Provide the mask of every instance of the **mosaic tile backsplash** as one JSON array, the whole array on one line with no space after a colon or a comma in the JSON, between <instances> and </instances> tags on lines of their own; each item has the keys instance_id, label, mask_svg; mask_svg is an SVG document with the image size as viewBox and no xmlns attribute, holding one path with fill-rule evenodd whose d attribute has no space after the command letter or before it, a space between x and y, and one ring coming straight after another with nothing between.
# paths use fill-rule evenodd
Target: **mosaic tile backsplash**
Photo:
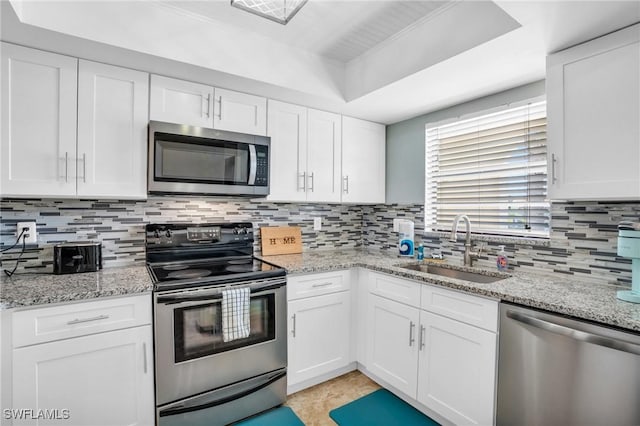
<instances>
[{"instance_id":1,"label":"mosaic tile backsplash","mask_svg":"<svg viewBox=\"0 0 640 426\"><path fill-rule=\"evenodd\" d=\"M631 281L631 260L617 256L617 225L621 220L640 221L640 203L568 202L566 203L553 203L551 210L551 238L546 244L523 244L490 239L486 241L472 241L474 245L483 244L485 249L475 265L486 268L496 268L495 260L499 245L505 245L505 251L509 258L509 267L525 271L559 273L590 281L597 280L629 288ZM448 241L449 235L422 234L425 227L422 205L380 205L363 207L363 245L370 248L393 249L397 246L397 234L392 231L393 218L403 218L415 221L416 244L423 243L427 254L434 252L441 253L447 258L454 257L461 261L464 249L461 235L457 243Z\"/></svg>"},{"instance_id":2,"label":"mosaic tile backsplash","mask_svg":"<svg viewBox=\"0 0 640 426\"><path fill-rule=\"evenodd\" d=\"M340 205L273 203L236 199L184 197L163 197L157 196L144 201L29 200L0 200L0 247L7 247L14 243L16 222L23 221L36 221L38 233L38 247L28 247L22 258L19 269L48 272L52 271L53 245L62 242L102 241L103 261L105 267L130 265L137 262L144 262L144 225L149 223L188 222L194 223L250 221L256 226L298 226L302 227L303 249L344 248L360 246L362 239L362 209L356 206ZM2 255L2 267L12 269L21 247L19 246ZM322 217L322 231L313 231L313 217ZM258 232L254 250L260 253L260 241Z\"/></svg>"},{"instance_id":3,"label":"mosaic tile backsplash","mask_svg":"<svg viewBox=\"0 0 640 426\"><path fill-rule=\"evenodd\" d=\"M424 234L423 205L340 205L273 203L230 198L157 197L142 201L30 200L0 200L0 247L6 247L15 242L15 223L19 221L37 221L38 247L29 247L21 259L19 270L50 272L52 268L53 245L61 242L102 240L105 267L130 265L144 260L144 227L145 223L252 221L255 227L293 225L302 227L303 250L360 247L388 250L397 250L397 235L392 228L393 218L411 219L415 222L416 244L424 243L427 253L438 252L455 261L462 258L463 244L448 242L448 235ZM517 244L492 240L483 241L484 251L476 265L493 269L498 245L505 244L511 268L560 273L588 280L606 281L612 284L628 287L631 281L631 260L617 256L617 224L622 220L640 221L640 203L569 202L552 204L551 239L547 244ZM2 254L2 268L12 268L20 251L19 247ZM322 217L322 231L313 231L313 217ZM258 254L260 248L258 239L254 247Z\"/></svg>"}]
</instances>

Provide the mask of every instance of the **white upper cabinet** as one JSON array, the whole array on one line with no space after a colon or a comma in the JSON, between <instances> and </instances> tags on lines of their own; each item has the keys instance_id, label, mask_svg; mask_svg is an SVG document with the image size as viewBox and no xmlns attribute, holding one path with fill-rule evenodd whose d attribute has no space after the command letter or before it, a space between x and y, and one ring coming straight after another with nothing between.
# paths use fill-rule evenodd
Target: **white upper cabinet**
<instances>
[{"instance_id":1,"label":"white upper cabinet","mask_svg":"<svg viewBox=\"0 0 640 426\"><path fill-rule=\"evenodd\" d=\"M149 80L148 73L98 63L80 60L78 84L78 152L77 171L78 181L77 194L82 197L133 198L146 198L146 166L148 111L147 107Z\"/></svg>"},{"instance_id":2,"label":"white upper cabinet","mask_svg":"<svg viewBox=\"0 0 640 426\"><path fill-rule=\"evenodd\" d=\"M155 75L151 75L150 103L150 119L154 120L216 129L265 136L267 124L267 99L263 97L217 88L203 84Z\"/></svg>"},{"instance_id":3,"label":"white upper cabinet","mask_svg":"<svg viewBox=\"0 0 640 426\"><path fill-rule=\"evenodd\" d=\"M342 143L341 116L333 113L309 109L308 114L307 177L307 201L328 202L341 202L341 148Z\"/></svg>"},{"instance_id":4,"label":"white upper cabinet","mask_svg":"<svg viewBox=\"0 0 640 426\"><path fill-rule=\"evenodd\" d=\"M640 199L640 102L640 24L548 56L547 62L548 136L549 198L563 200L595 200Z\"/></svg>"},{"instance_id":5,"label":"white upper cabinet","mask_svg":"<svg viewBox=\"0 0 640 426\"><path fill-rule=\"evenodd\" d=\"M216 129L266 136L267 108L267 102L266 98L228 90L215 88L215 96L213 126Z\"/></svg>"},{"instance_id":6,"label":"white upper cabinet","mask_svg":"<svg viewBox=\"0 0 640 426\"><path fill-rule=\"evenodd\" d=\"M340 202L341 136L341 115L306 108L269 99L269 109L268 116L269 130L268 134L271 138L271 156L270 171L271 179L269 201L295 201Z\"/></svg>"},{"instance_id":7,"label":"white upper cabinet","mask_svg":"<svg viewBox=\"0 0 640 426\"><path fill-rule=\"evenodd\" d=\"M380 124L343 116L342 129L342 201L353 203L385 203L385 126Z\"/></svg>"},{"instance_id":8,"label":"white upper cabinet","mask_svg":"<svg viewBox=\"0 0 640 426\"><path fill-rule=\"evenodd\" d=\"M213 124L213 112L214 88L210 86L151 74L150 95L150 119L158 121L212 128Z\"/></svg>"},{"instance_id":9,"label":"white upper cabinet","mask_svg":"<svg viewBox=\"0 0 640 426\"><path fill-rule=\"evenodd\" d=\"M146 198L146 131L148 120L148 74L123 68L86 61L3 43L2 48L2 172L0 186L4 197L51 197Z\"/></svg>"},{"instance_id":10,"label":"white upper cabinet","mask_svg":"<svg viewBox=\"0 0 640 426\"><path fill-rule=\"evenodd\" d=\"M268 107L268 135L271 139L270 152L270 191L269 200L306 201L306 164L307 142L307 108L277 101L269 100Z\"/></svg>"},{"instance_id":11,"label":"white upper cabinet","mask_svg":"<svg viewBox=\"0 0 640 426\"><path fill-rule=\"evenodd\" d=\"M73 196L76 192L75 165L76 147L77 67L77 59L5 43L1 43L1 115L0 188L2 196L15 197Z\"/></svg>"}]
</instances>

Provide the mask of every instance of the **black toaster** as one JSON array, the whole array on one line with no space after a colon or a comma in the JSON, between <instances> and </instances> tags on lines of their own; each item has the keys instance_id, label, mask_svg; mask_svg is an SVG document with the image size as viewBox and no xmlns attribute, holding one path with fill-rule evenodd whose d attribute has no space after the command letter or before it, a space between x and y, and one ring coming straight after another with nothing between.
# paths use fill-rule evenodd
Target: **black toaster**
<instances>
[{"instance_id":1,"label":"black toaster","mask_svg":"<svg viewBox=\"0 0 640 426\"><path fill-rule=\"evenodd\" d=\"M95 272L102 268L102 251L100 242L93 242L89 243L67 243L54 245L54 274L64 274L88 272Z\"/></svg>"}]
</instances>

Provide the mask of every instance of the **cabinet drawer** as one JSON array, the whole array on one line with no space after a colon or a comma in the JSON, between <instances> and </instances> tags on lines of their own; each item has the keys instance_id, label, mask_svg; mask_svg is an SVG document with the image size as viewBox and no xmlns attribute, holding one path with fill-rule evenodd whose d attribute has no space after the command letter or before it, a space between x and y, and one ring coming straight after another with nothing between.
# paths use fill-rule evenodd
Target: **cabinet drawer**
<instances>
[{"instance_id":1,"label":"cabinet drawer","mask_svg":"<svg viewBox=\"0 0 640 426\"><path fill-rule=\"evenodd\" d=\"M293 300L308 297L348 290L350 289L350 270L337 271L317 274L290 276L288 278L288 300Z\"/></svg>"},{"instance_id":2,"label":"cabinet drawer","mask_svg":"<svg viewBox=\"0 0 640 426\"><path fill-rule=\"evenodd\" d=\"M120 329L142 325L151 324L151 297L148 293L141 295L83 302L17 311L13 315L13 347L16 348L29 345Z\"/></svg>"},{"instance_id":3,"label":"cabinet drawer","mask_svg":"<svg viewBox=\"0 0 640 426\"><path fill-rule=\"evenodd\" d=\"M409 280L397 278L387 275L376 273L370 273L368 282L369 292L377 295L415 307L419 307L420 297L420 291L422 284Z\"/></svg>"},{"instance_id":4,"label":"cabinet drawer","mask_svg":"<svg viewBox=\"0 0 640 426\"><path fill-rule=\"evenodd\" d=\"M422 287L421 304L421 308L440 315L494 332L497 332L498 310L498 302L467 294L426 285Z\"/></svg>"}]
</instances>

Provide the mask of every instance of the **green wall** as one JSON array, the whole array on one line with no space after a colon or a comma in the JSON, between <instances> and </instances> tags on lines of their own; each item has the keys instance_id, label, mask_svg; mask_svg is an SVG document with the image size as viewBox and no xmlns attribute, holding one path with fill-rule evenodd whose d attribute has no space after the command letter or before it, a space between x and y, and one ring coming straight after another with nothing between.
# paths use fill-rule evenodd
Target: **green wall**
<instances>
[{"instance_id":1,"label":"green wall","mask_svg":"<svg viewBox=\"0 0 640 426\"><path fill-rule=\"evenodd\" d=\"M424 203L425 181L425 127L427 123L431 123L475 113L502 105L521 101L540 96L545 94L544 80L535 82L430 113L387 126L386 131L386 204L396 203L405 204Z\"/></svg>"}]
</instances>

